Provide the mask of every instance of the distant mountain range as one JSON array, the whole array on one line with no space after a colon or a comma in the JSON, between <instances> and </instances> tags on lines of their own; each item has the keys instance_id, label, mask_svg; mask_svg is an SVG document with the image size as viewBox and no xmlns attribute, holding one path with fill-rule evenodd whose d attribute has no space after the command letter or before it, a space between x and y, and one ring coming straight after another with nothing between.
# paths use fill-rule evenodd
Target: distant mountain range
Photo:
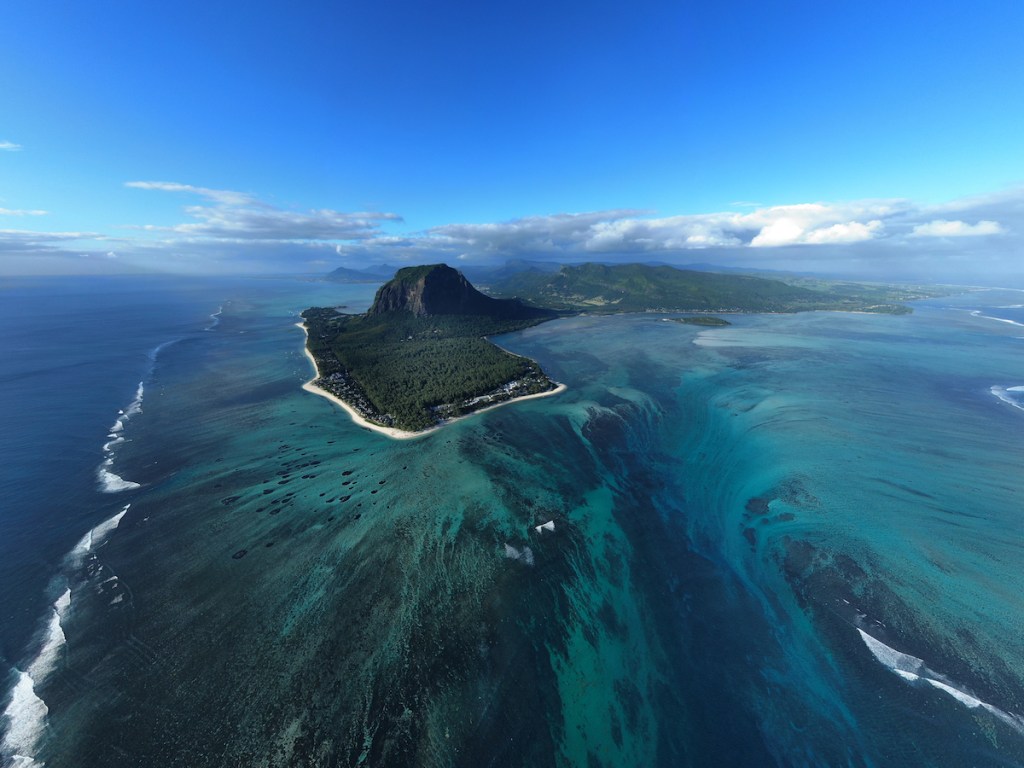
<instances>
[{"instance_id":1,"label":"distant mountain range","mask_svg":"<svg viewBox=\"0 0 1024 768\"><path fill-rule=\"evenodd\" d=\"M323 279L331 282L348 283L374 283L386 281L394 274L397 268L384 264L358 269L340 267L325 275Z\"/></svg>"}]
</instances>

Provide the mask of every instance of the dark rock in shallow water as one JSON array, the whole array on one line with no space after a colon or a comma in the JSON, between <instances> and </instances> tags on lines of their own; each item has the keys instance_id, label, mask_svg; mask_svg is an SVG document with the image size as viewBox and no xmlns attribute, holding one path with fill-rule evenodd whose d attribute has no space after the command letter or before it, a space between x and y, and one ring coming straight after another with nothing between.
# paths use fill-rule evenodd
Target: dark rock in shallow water
<instances>
[{"instance_id":1,"label":"dark rock in shallow water","mask_svg":"<svg viewBox=\"0 0 1024 768\"><path fill-rule=\"evenodd\" d=\"M233 559L239 560L246 556L248 550L242 549L234 553L232 556Z\"/></svg>"},{"instance_id":2,"label":"dark rock in shallow water","mask_svg":"<svg viewBox=\"0 0 1024 768\"><path fill-rule=\"evenodd\" d=\"M237 496L231 496L223 498L220 502L224 505L230 505L242 497L235 495Z\"/></svg>"},{"instance_id":3,"label":"dark rock in shallow water","mask_svg":"<svg viewBox=\"0 0 1024 768\"><path fill-rule=\"evenodd\" d=\"M752 514L766 514L769 510L769 505L770 499L759 497L753 497L745 504L745 509Z\"/></svg>"}]
</instances>

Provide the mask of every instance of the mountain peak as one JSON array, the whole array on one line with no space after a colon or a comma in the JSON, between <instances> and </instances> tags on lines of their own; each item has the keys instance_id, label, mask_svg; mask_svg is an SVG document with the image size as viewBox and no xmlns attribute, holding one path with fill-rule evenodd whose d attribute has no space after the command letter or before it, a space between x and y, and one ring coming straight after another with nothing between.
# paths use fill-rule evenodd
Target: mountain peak
<instances>
[{"instance_id":1,"label":"mountain peak","mask_svg":"<svg viewBox=\"0 0 1024 768\"><path fill-rule=\"evenodd\" d=\"M444 264L400 268L393 278L379 288L368 315L378 315L398 311L406 311L418 316L451 315L470 315L506 319L520 319L551 316L551 312L526 306L517 300L501 300L488 297L473 287L461 272Z\"/></svg>"}]
</instances>

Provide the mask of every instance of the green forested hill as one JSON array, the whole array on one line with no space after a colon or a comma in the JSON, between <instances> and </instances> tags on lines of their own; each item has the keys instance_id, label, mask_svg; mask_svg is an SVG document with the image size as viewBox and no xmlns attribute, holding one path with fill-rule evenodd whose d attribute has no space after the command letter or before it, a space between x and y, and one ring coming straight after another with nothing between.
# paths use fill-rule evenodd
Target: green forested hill
<instances>
[{"instance_id":1,"label":"green forested hill","mask_svg":"<svg viewBox=\"0 0 1024 768\"><path fill-rule=\"evenodd\" d=\"M343 315L332 309L312 308L303 313L309 337L308 347L317 364L320 375L316 385L345 400L370 421L410 431L425 429L442 420L516 397L554 389L554 385L532 360L512 355L487 340L484 335L513 331L539 321L496 321L486 317L458 316L419 317L407 312L394 312L383 315Z\"/></svg>"},{"instance_id":2,"label":"green forested hill","mask_svg":"<svg viewBox=\"0 0 1024 768\"><path fill-rule=\"evenodd\" d=\"M910 311L900 302L930 294L892 288L817 281L811 287L769 278L678 269L668 266L583 264L576 266L563 266L558 273L522 272L493 282L487 287L492 295L519 298L535 305L562 310L600 312L649 311L789 312L819 309L888 312Z\"/></svg>"},{"instance_id":3,"label":"green forested hill","mask_svg":"<svg viewBox=\"0 0 1024 768\"><path fill-rule=\"evenodd\" d=\"M345 401L372 422L409 431L427 429L442 420L517 397L551 390L556 387L533 361L503 351L484 337L517 330L556 316L554 312L540 310L512 301L501 301L479 294L458 271L441 264L400 269L393 279L379 289L373 305L365 315L344 315L331 308L311 308L302 313L308 335L307 345L316 362L319 374L316 385Z\"/></svg>"}]
</instances>

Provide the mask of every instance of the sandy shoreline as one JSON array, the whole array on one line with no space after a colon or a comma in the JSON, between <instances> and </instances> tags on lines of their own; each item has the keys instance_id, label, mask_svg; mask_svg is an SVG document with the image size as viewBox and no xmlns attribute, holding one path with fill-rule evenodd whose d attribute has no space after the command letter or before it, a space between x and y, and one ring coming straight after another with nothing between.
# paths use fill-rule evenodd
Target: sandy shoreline
<instances>
[{"instance_id":1,"label":"sandy shoreline","mask_svg":"<svg viewBox=\"0 0 1024 768\"><path fill-rule=\"evenodd\" d=\"M314 358L307 348L308 332L303 323L297 323L296 326L304 332L303 352L314 368L314 377L301 386L305 391L321 396L344 409L357 425L377 432L393 439L404 440L418 438L437 431L450 424L511 403L556 395L566 390L567 386L557 382L554 390L512 398L477 410L469 414L444 421L432 427L416 432L411 432L382 426L371 422L362 417L361 414L340 398L329 392L316 386L314 383L319 376L319 371Z\"/></svg>"}]
</instances>

